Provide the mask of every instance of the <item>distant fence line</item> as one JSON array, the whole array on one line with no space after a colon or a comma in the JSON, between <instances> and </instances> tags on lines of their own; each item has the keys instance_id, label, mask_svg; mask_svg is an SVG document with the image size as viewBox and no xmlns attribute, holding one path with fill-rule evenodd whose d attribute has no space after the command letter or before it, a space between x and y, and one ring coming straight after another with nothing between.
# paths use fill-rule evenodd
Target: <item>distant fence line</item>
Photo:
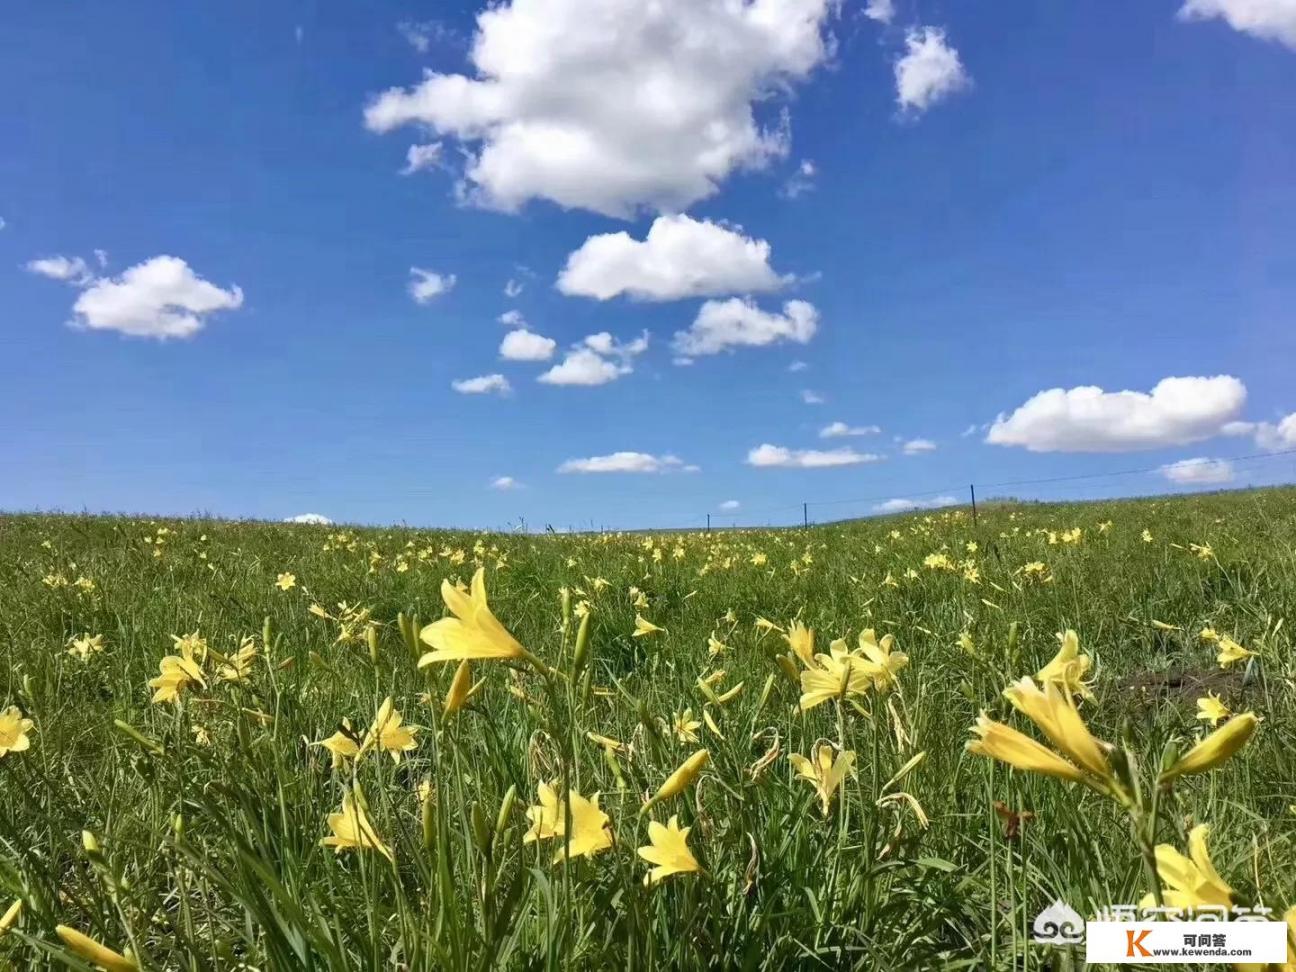
<instances>
[{"instance_id":1,"label":"distant fence line","mask_svg":"<svg viewBox=\"0 0 1296 972\"><path fill-rule=\"evenodd\" d=\"M1082 474L980 483L965 483L940 489L905 493L901 501L893 492L847 499L811 500L759 508L650 515L641 519L637 526L612 526L590 523L588 528L569 526L565 532L596 532L648 530L668 531L725 528L787 527L967 506L976 515L979 504L1002 499L1043 502L1055 499L1092 500L1131 498L1148 495L1186 495L1190 490L1170 490L1131 492L1116 495L1064 496L1003 494L1009 489L1064 494L1091 488L1109 480L1120 481L1139 475L1161 474L1166 467L1165 463L1152 466ZM1225 491L1296 483L1296 464L1285 471L1288 475L1272 481L1243 483L1241 474L1224 482L1176 483L1168 478L1161 481L1167 486L1201 486L1196 492ZM1213 459L1235 466L1250 464L1248 469L1233 472L1254 472L1257 467L1268 473L1283 470L1267 464L1296 456L1296 448ZM820 519L813 514L852 507L865 508L860 512Z\"/></svg>"}]
</instances>

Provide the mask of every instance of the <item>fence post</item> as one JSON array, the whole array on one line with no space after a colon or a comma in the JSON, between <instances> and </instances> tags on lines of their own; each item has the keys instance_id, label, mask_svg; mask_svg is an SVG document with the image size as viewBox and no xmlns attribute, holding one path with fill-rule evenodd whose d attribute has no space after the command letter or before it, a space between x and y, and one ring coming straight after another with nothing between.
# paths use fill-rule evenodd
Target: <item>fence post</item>
<instances>
[{"instance_id":1,"label":"fence post","mask_svg":"<svg viewBox=\"0 0 1296 972\"><path fill-rule=\"evenodd\" d=\"M706 517L706 532L710 534L711 526L711 514L707 512Z\"/></svg>"},{"instance_id":2,"label":"fence post","mask_svg":"<svg viewBox=\"0 0 1296 972\"><path fill-rule=\"evenodd\" d=\"M808 503L803 502L803 526L808 528Z\"/></svg>"},{"instance_id":3,"label":"fence post","mask_svg":"<svg viewBox=\"0 0 1296 972\"><path fill-rule=\"evenodd\" d=\"M970 484L969 489L970 489L971 499L972 515L974 527L976 527L978 519L977 512L975 488L975 484Z\"/></svg>"}]
</instances>

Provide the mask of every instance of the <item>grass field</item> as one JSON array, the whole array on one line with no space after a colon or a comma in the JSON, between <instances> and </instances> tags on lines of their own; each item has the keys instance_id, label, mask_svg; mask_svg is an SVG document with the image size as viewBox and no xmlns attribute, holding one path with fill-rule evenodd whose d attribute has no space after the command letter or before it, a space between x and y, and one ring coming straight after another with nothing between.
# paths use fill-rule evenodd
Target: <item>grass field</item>
<instances>
[{"instance_id":1,"label":"grass field","mask_svg":"<svg viewBox=\"0 0 1296 972\"><path fill-rule=\"evenodd\" d=\"M1296 906L1296 490L1070 506L993 506L975 523L961 510L797 530L644 535L522 536L199 521L20 516L0 518L0 636L6 656L0 723L0 890L6 897L0 965L88 969L870 968L1034 968L1080 966L1080 953L1030 942L1033 918L1057 898L1084 914L1160 892L1165 903ZM470 584L479 567L496 623L455 587L446 592L463 619L447 621L442 582ZM1217 875L1175 859L1201 823ZM985 754L964 749L981 711L1052 750L983 723ZM1077 657L1050 665L1068 628L1078 636ZM1200 698L1223 734L1186 757L1196 738L1212 731ZM1019 712L1002 693L1015 681Z\"/></svg>"}]
</instances>

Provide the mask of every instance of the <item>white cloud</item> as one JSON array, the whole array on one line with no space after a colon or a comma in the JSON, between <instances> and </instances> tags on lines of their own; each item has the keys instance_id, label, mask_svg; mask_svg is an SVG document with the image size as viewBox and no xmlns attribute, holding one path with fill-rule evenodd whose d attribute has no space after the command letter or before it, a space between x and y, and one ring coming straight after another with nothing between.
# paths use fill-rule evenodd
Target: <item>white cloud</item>
<instances>
[{"instance_id":1,"label":"white cloud","mask_svg":"<svg viewBox=\"0 0 1296 972\"><path fill-rule=\"evenodd\" d=\"M893 0L869 0L863 14L871 19L884 24L891 23L895 15L895 9Z\"/></svg>"},{"instance_id":2,"label":"white cloud","mask_svg":"<svg viewBox=\"0 0 1296 972\"><path fill-rule=\"evenodd\" d=\"M1159 471L1166 479L1178 484L1221 484L1231 482L1234 477L1234 468L1228 460L1199 457L1182 460L1162 466Z\"/></svg>"},{"instance_id":3,"label":"white cloud","mask_svg":"<svg viewBox=\"0 0 1296 972\"><path fill-rule=\"evenodd\" d=\"M1256 446L1268 452L1278 452L1296 448L1296 413L1291 413L1275 423L1267 422L1234 421L1227 424L1222 430L1223 434L1231 436L1253 436Z\"/></svg>"},{"instance_id":4,"label":"white cloud","mask_svg":"<svg viewBox=\"0 0 1296 972\"><path fill-rule=\"evenodd\" d=\"M792 373L800 372L808 369L809 367L808 363L802 360L795 360L789 364L787 370Z\"/></svg>"},{"instance_id":5,"label":"white cloud","mask_svg":"<svg viewBox=\"0 0 1296 972\"><path fill-rule=\"evenodd\" d=\"M162 254L133 266L117 277L78 276L66 279L83 289L73 306L73 327L95 330L113 330L129 336L165 339L191 337L205 326L207 315L220 311L236 309L243 304L243 291L234 284L227 291L197 276L183 259Z\"/></svg>"},{"instance_id":6,"label":"white cloud","mask_svg":"<svg viewBox=\"0 0 1296 972\"><path fill-rule=\"evenodd\" d=\"M496 393L502 395L509 395L512 390L510 383L503 375L497 373L465 379L452 381L451 385L453 390L461 394L487 394Z\"/></svg>"},{"instance_id":7,"label":"white cloud","mask_svg":"<svg viewBox=\"0 0 1296 972\"><path fill-rule=\"evenodd\" d=\"M546 361L552 357L556 348L556 341L525 329L520 329L508 332L498 349L502 359L515 361Z\"/></svg>"},{"instance_id":8,"label":"white cloud","mask_svg":"<svg viewBox=\"0 0 1296 972\"><path fill-rule=\"evenodd\" d=\"M453 274L442 274L421 268L411 267L409 272L412 279L408 282L408 291L413 300L420 305L426 305L437 297L449 292L455 285L457 277Z\"/></svg>"},{"instance_id":9,"label":"white cloud","mask_svg":"<svg viewBox=\"0 0 1296 972\"><path fill-rule=\"evenodd\" d=\"M945 495L930 499L915 500L906 498L895 498L888 500L873 507L874 512L884 514L907 512L922 509L933 509L957 505L960 501L953 496Z\"/></svg>"},{"instance_id":10,"label":"white cloud","mask_svg":"<svg viewBox=\"0 0 1296 972\"><path fill-rule=\"evenodd\" d=\"M433 41L447 39L454 36L451 30L437 21L430 20L420 22L404 21L397 24L397 30L408 43L419 53L427 53Z\"/></svg>"},{"instance_id":11,"label":"white cloud","mask_svg":"<svg viewBox=\"0 0 1296 972\"><path fill-rule=\"evenodd\" d=\"M770 243L743 235L740 227L731 228L706 220L695 220L685 214L657 216L642 242L623 231L592 236L570 254L556 284L563 294L607 300L620 295L651 301L667 301L687 298L774 290L791 281L778 275L769 267Z\"/></svg>"},{"instance_id":12,"label":"white cloud","mask_svg":"<svg viewBox=\"0 0 1296 972\"><path fill-rule=\"evenodd\" d=\"M967 438L972 436L985 429L987 427L974 423L968 425L960 435L961 438Z\"/></svg>"},{"instance_id":13,"label":"white cloud","mask_svg":"<svg viewBox=\"0 0 1296 972\"><path fill-rule=\"evenodd\" d=\"M692 472L698 471L698 467L686 464L676 456L668 454L659 457L651 454L631 451L621 451L609 455L567 460L558 467L557 472L565 474L570 473L590 474L595 473L630 473L653 474L675 471Z\"/></svg>"},{"instance_id":14,"label":"white cloud","mask_svg":"<svg viewBox=\"0 0 1296 972\"><path fill-rule=\"evenodd\" d=\"M718 506L721 511L730 512L739 509L741 505L739 501L731 499L723 502Z\"/></svg>"},{"instance_id":15,"label":"white cloud","mask_svg":"<svg viewBox=\"0 0 1296 972\"><path fill-rule=\"evenodd\" d=\"M701 307L691 327L674 335L672 346L676 353L686 356L711 355L738 347L756 347L789 341L802 344L808 343L817 331L820 314L810 302L792 299L784 304L782 314L761 310L752 300L735 297L724 301L708 300Z\"/></svg>"},{"instance_id":16,"label":"white cloud","mask_svg":"<svg viewBox=\"0 0 1296 972\"><path fill-rule=\"evenodd\" d=\"M498 476L491 481L489 488L500 491L510 491L523 488L523 484L518 481L513 477L509 476Z\"/></svg>"},{"instance_id":17,"label":"white cloud","mask_svg":"<svg viewBox=\"0 0 1296 972\"><path fill-rule=\"evenodd\" d=\"M1131 391L1107 392L1095 386L1042 390L1008 416L1000 413L986 435L986 443L1022 447L1034 452L1124 452L1186 444L1218 436L1240 412L1246 400L1246 387L1235 377L1222 375L1213 377L1174 377L1162 379L1149 393Z\"/></svg>"},{"instance_id":18,"label":"white cloud","mask_svg":"<svg viewBox=\"0 0 1296 972\"><path fill-rule=\"evenodd\" d=\"M526 321L523 314L518 310L512 309L502 313L497 319L500 324L513 328L521 328L526 326Z\"/></svg>"},{"instance_id":19,"label":"white cloud","mask_svg":"<svg viewBox=\"0 0 1296 972\"><path fill-rule=\"evenodd\" d=\"M814 189L814 179L817 173L817 168L814 162L808 159L803 159L799 164L795 172L786 179L778 193L784 198L794 200Z\"/></svg>"},{"instance_id":20,"label":"white cloud","mask_svg":"<svg viewBox=\"0 0 1296 972\"><path fill-rule=\"evenodd\" d=\"M1277 41L1296 50L1296 4L1289 0L1186 0L1178 14L1181 19L1188 20L1220 18L1226 21L1230 27L1261 39Z\"/></svg>"},{"instance_id":21,"label":"white cloud","mask_svg":"<svg viewBox=\"0 0 1296 972\"><path fill-rule=\"evenodd\" d=\"M758 467L803 468L823 468L861 464L881 461L884 457L870 453L861 453L847 447L830 450L793 450L770 444L763 444L750 450L746 460L747 464Z\"/></svg>"},{"instance_id":22,"label":"white cloud","mask_svg":"<svg viewBox=\"0 0 1296 972\"><path fill-rule=\"evenodd\" d=\"M627 343L618 342L609 332L601 332L588 336L569 350L562 361L539 376L537 380L546 384L594 386L608 383L633 372L633 360L647 349L649 340L646 330L639 338Z\"/></svg>"},{"instance_id":23,"label":"white cloud","mask_svg":"<svg viewBox=\"0 0 1296 972\"><path fill-rule=\"evenodd\" d=\"M800 392L803 403L809 405L817 405L824 404L826 399L819 393L809 389L805 389Z\"/></svg>"},{"instance_id":24,"label":"white cloud","mask_svg":"<svg viewBox=\"0 0 1296 972\"><path fill-rule=\"evenodd\" d=\"M82 287L93 280L94 276L85 260L80 257L68 257L58 255L50 257L34 259L25 264L29 272Z\"/></svg>"},{"instance_id":25,"label":"white cloud","mask_svg":"<svg viewBox=\"0 0 1296 972\"><path fill-rule=\"evenodd\" d=\"M937 447L936 443L930 440L922 438L914 438L903 443L902 450L905 455L917 455L935 451Z\"/></svg>"},{"instance_id":26,"label":"white cloud","mask_svg":"<svg viewBox=\"0 0 1296 972\"><path fill-rule=\"evenodd\" d=\"M851 426L844 422L835 421L821 428L819 436L823 438L853 437L875 435L881 433L881 429L878 425Z\"/></svg>"},{"instance_id":27,"label":"white cloud","mask_svg":"<svg viewBox=\"0 0 1296 972\"><path fill-rule=\"evenodd\" d=\"M514 278L510 278L506 283L504 288L504 292L507 297L511 299L515 298L520 295L524 288L524 284Z\"/></svg>"},{"instance_id":28,"label":"white cloud","mask_svg":"<svg viewBox=\"0 0 1296 972\"><path fill-rule=\"evenodd\" d=\"M284 522L290 523L314 525L332 525L333 521L327 517L316 513L306 513L287 518Z\"/></svg>"},{"instance_id":29,"label":"white cloud","mask_svg":"<svg viewBox=\"0 0 1296 972\"><path fill-rule=\"evenodd\" d=\"M365 125L381 133L408 124L419 124L463 143L467 157L464 195L478 204L512 211L534 197L618 217L629 217L639 206L674 212L714 192L735 168L758 168L787 153L788 127L761 128L753 106L785 94L791 83L805 78L831 54L832 42L823 29L837 6L835 0L753 0L721 3L684 0L514 0L487 6L477 17L471 76L428 71L421 82L407 89L393 88L372 99L365 109Z\"/></svg>"},{"instance_id":30,"label":"white cloud","mask_svg":"<svg viewBox=\"0 0 1296 972\"><path fill-rule=\"evenodd\" d=\"M406 165L401 171L401 175L409 175L426 169L435 167L440 164L442 155L442 143L438 141L425 144L413 144L408 147L406 158Z\"/></svg>"},{"instance_id":31,"label":"white cloud","mask_svg":"<svg viewBox=\"0 0 1296 972\"><path fill-rule=\"evenodd\" d=\"M972 81L963 66L957 51L946 43L945 31L934 27L920 27L908 31L906 37L906 53L895 62L894 69L898 103L903 111L922 113L940 101L968 87Z\"/></svg>"}]
</instances>

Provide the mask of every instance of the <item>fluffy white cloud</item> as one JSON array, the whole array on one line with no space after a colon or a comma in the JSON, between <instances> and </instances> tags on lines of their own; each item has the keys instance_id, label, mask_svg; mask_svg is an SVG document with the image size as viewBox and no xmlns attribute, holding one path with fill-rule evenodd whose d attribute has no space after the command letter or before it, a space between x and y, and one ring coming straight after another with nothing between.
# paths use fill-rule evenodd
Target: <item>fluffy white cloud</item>
<instances>
[{"instance_id":1,"label":"fluffy white cloud","mask_svg":"<svg viewBox=\"0 0 1296 972\"><path fill-rule=\"evenodd\" d=\"M736 168L759 168L787 152L787 124L763 129L753 109L809 75L832 51L824 26L837 5L835 0L753 0L721 3L684 0L513 0L490 5L478 15L469 75L426 72L421 82L407 89L393 88L370 100L364 122L373 131L386 132L407 124L422 125L462 143L467 154L464 195L478 204L512 211L534 197L621 218L642 206L673 212L716 192L720 183Z\"/></svg>"},{"instance_id":2,"label":"fluffy white cloud","mask_svg":"<svg viewBox=\"0 0 1296 972\"><path fill-rule=\"evenodd\" d=\"M741 505L739 501L730 499L723 502L718 506L721 511L730 512L739 509Z\"/></svg>"},{"instance_id":3,"label":"fluffy white cloud","mask_svg":"<svg viewBox=\"0 0 1296 972\"><path fill-rule=\"evenodd\" d=\"M904 442L902 446L902 450L905 455L917 455L935 451L937 447L936 443L930 440L922 438L915 438Z\"/></svg>"},{"instance_id":4,"label":"fluffy white cloud","mask_svg":"<svg viewBox=\"0 0 1296 972\"><path fill-rule=\"evenodd\" d=\"M623 231L592 236L568 256L566 265L558 277L557 288L565 294L606 300L621 295L653 301L775 290L791 280L774 273L769 264L771 249L769 242L744 236L739 228L732 229L707 220L695 220L685 214L657 217L641 242Z\"/></svg>"},{"instance_id":5,"label":"fluffy white cloud","mask_svg":"<svg viewBox=\"0 0 1296 972\"><path fill-rule=\"evenodd\" d=\"M787 370L792 373L800 372L808 369L809 367L808 363L802 360L795 360L789 364Z\"/></svg>"},{"instance_id":6,"label":"fluffy white cloud","mask_svg":"<svg viewBox=\"0 0 1296 972\"><path fill-rule=\"evenodd\" d=\"M440 164L442 155L442 142L433 142L426 144L414 144L409 146L406 157L406 165L401 171L401 175L409 175L426 169L435 167Z\"/></svg>"},{"instance_id":7,"label":"fluffy white cloud","mask_svg":"<svg viewBox=\"0 0 1296 972\"><path fill-rule=\"evenodd\" d=\"M497 373L465 379L452 381L451 385L453 390L461 394L487 394L496 393L502 395L510 394L512 390L510 383L503 375Z\"/></svg>"},{"instance_id":8,"label":"fluffy white cloud","mask_svg":"<svg viewBox=\"0 0 1296 972\"><path fill-rule=\"evenodd\" d=\"M85 260L80 257L68 257L57 255L50 257L34 259L26 263L26 269L32 273L80 286L90 282L94 276Z\"/></svg>"},{"instance_id":9,"label":"fluffy white cloud","mask_svg":"<svg viewBox=\"0 0 1296 972\"><path fill-rule=\"evenodd\" d=\"M822 438L852 437L874 435L881 433L881 429L878 425L851 426L844 422L834 421L821 429L818 435Z\"/></svg>"},{"instance_id":10,"label":"fluffy white cloud","mask_svg":"<svg viewBox=\"0 0 1296 972\"><path fill-rule=\"evenodd\" d=\"M895 11L893 0L869 0L864 11L865 16L880 23L889 24L894 19Z\"/></svg>"},{"instance_id":11,"label":"fluffy white cloud","mask_svg":"<svg viewBox=\"0 0 1296 972\"><path fill-rule=\"evenodd\" d=\"M1093 385L1068 389L1054 388L1038 393L1008 416L1000 414L987 433L986 443L1022 447L1035 452L1126 452L1192 443L1216 436L1239 414L1246 400L1246 387L1235 377L1222 375L1213 377L1174 377L1162 379L1149 393L1131 391L1107 392Z\"/></svg>"},{"instance_id":12,"label":"fluffy white cloud","mask_svg":"<svg viewBox=\"0 0 1296 972\"><path fill-rule=\"evenodd\" d=\"M510 278L506 283L504 289L505 296L511 299L515 298L520 295L524 288L524 284L516 279Z\"/></svg>"},{"instance_id":13,"label":"fluffy white cloud","mask_svg":"<svg viewBox=\"0 0 1296 972\"><path fill-rule=\"evenodd\" d=\"M1223 434L1231 436L1246 436L1253 437L1257 447L1269 452L1277 452L1296 448L1296 413L1291 413L1275 423L1267 422L1236 421L1228 423L1222 430Z\"/></svg>"},{"instance_id":14,"label":"fluffy white cloud","mask_svg":"<svg viewBox=\"0 0 1296 972\"><path fill-rule=\"evenodd\" d=\"M546 384L594 386L608 383L633 372L633 360L647 349L649 341L646 330L639 338L627 343L618 342L609 332L601 332L588 336L569 350L562 361L539 376L537 380Z\"/></svg>"},{"instance_id":15,"label":"fluffy white cloud","mask_svg":"<svg viewBox=\"0 0 1296 972\"><path fill-rule=\"evenodd\" d=\"M1188 20L1219 18L1224 20L1234 29L1265 40L1274 40L1296 50L1296 4L1291 0L1186 0L1179 12L1179 18Z\"/></svg>"},{"instance_id":16,"label":"fluffy white cloud","mask_svg":"<svg viewBox=\"0 0 1296 972\"><path fill-rule=\"evenodd\" d=\"M513 477L509 476L498 476L491 481L489 488L500 491L509 491L523 488L523 484L518 481Z\"/></svg>"},{"instance_id":17,"label":"fluffy white cloud","mask_svg":"<svg viewBox=\"0 0 1296 972\"><path fill-rule=\"evenodd\" d=\"M889 514L913 511L923 509L933 509L957 505L959 501L953 496L945 495L933 498L917 500L905 498L895 498L888 500L873 507L874 512L882 514Z\"/></svg>"},{"instance_id":18,"label":"fluffy white cloud","mask_svg":"<svg viewBox=\"0 0 1296 972\"><path fill-rule=\"evenodd\" d=\"M943 29L932 27L922 27L909 30L906 36L906 52L894 65L898 104L902 110L921 114L940 101L968 87L971 81L955 49L947 44Z\"/></svg>"},{"instance_id":19,"label":"fluffy white cloud","mask_svg":"<svg viewBox=\"0 0 1296 972\"><path fill-rule=\"evenodd\" d=\"M333 521L327 517L316 513L306 513L287 518L284 522L290 523L314 525L332 525Z\"/></svg>"},{"instance_id":20,"label":"fluffy white cloud","mask_svg":"<svg viewBox=\"0 0 1296 972\"><path fill-rule=\"evenodd\" d=\"M803 403L809 405L818 405L823 404L827 401L823 395L815 391L808 389L803 389L800 394Z\"/></svg>"},{"instance_id":21,"label":"fluffy white cloud","mask_svg":"<svg viewBox=\"0 0 1296 972\"><path fill-rule=\"evenodd\" d=\"M691 327L674 335L672 347L677 354L688 356L710 355L738 347L756 347L789 341L802 344L808 343L817 331L819 316L817 309L805 300L789 300L784 305L782 314L761 310L752 300L735 297L724 301L708 300L701 307Z\"/></svg>"},{"instance_id":22,"label":"fluffy white cloud","mask_svg":"<svg viewBox=\"0 0 1296 972\"><path fill-rule=\"evenodd\" d=\"M501 313L497 319L500 324L513 328L522 328L526 326L526 321L524 315L518 310L512 309Z\"/></svg>"},{"instance_id":23,"label":"fluffy white cloud","mask_svg":"<svg viewBox=\"0 0 1296 972\"><path fill-rule=\"evenodd\" d=\"M191 337L205 326L207 314L241 307L244 293L237 285L223 289L197 276L183 259L164 255L155 257L129 268L119 276L97 278L87 273L60 278L84 288L73 306L73 327L95 330L113 330L129 336L163 339Z\"/></svg>"},{"instance_id":24,"label":"fluffy white cloud","mask_svg":"<svg viewBox=\"0 0 1296 972\"><path fill-rule=\"evenodd\" d=\"M413 300L420 305L424 305L449 291L455 286L456 278L455 274L442 274L421 268L411 267L410 272L411 279L408 284L408 291Z\"/></svg>"},{"instance_id":25,"label":"fluffy white cloud","mask_svg":"<svg viewBox=\"0 0 1296 972\"><path fill-rule=\"evenodd\" d=\"M514 361L546 361L552 357L556 348L556 342L552 339L523 328L509 332L504 338L499 348L501 358Z\"/></svg>"},{"instance_id":26,"label":"fluffy white cloud","mask_svg":"<svg viewBox=\"0 0 1296 972\"><path fill-rule=\"evenodd\" d=\"M883 457L872 453L861 453L846 447L830 450L793 450L770 444L763 444L750 450L746 460L747 464L757 467L805 468L822 468L852 465L881 461Z\"/></svg>"},{"instance_id":27,"label":"fluffy white cloud","mask_svg":"<svg viewBox=\"0 0 1296 972\"><path fill-rule=\"evenodd\" d=\"M686 464L676 456L668 454L661 456L632 451L621 451L609 455L567 460L558 467L557 472L565 474L570 473L630 473L653 474L676 471L693 472L698 471L698 467Z\"/></svg>"},{"instance_id":28,"label":"fluffy white cloud","mask_svg":"<svg viewBox=\"0 0 1296 972\"><path fill-rule=\"evenodd\" d=\"M1182 460L1162 466L1159 471L1166 479L1178 484L1221 484L1231 482L1234 477L1234 468L1228 460L1199 457Z\"/></svg>"}]
</instances>

